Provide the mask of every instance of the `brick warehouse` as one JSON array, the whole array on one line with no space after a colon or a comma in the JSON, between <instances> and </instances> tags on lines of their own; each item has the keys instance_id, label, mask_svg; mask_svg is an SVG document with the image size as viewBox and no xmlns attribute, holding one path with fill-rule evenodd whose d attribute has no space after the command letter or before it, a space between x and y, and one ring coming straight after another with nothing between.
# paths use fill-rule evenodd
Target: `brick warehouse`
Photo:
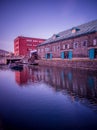
<instances>
[{"instance_id":1,"label":"brick warehouse","mask_svg":"<svg viewBox=\"0 0 97 130\"><path fill-rule=\"evenodd\" d=\"M43 42L42 44L38 45L38 55L42 56L40 57L43 58L47 59L58 58L66 59L79 58L88 58L92 59L97 58L97 20L95 20L72 28L54 35L50 38Z\"/></svg>"},{"instance_id":2,"label":"brick warehouse","mask_svg":"<svg viewBox=\"0 0 97 130\"><path fill-rule=\"evenodd\" d=\"M18 56L19 55L20 56L24 56L29 55L30 51L32 51L36 49L37 45L38 45L46 40L44 39L36 38L32 38L28 37L18 36L14 41L14 54Z\"/></svg>"}]
</instances>

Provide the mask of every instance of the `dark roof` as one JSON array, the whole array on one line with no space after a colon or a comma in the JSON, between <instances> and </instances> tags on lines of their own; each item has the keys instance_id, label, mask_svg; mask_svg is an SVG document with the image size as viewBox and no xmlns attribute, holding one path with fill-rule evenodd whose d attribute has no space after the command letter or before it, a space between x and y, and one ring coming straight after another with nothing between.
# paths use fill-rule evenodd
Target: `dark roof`
<instances>
[{"instance_id":1,"label":"dark roof","mask_svg":"<svg viewBox=\"0 0 97 130\"><path fill-rule=\"evenodd\" d=\"M44 45L50 43L57 42L58 41L67 39L76 37L82 35L89 34L90 33L97 32L97 20L93 20L95 21L91 21L87 23L74 27L72 27L72 28L61 32L57 34L56 33L56 37L55 38L55 33L51 38L48 39L44 42L37 46L39 46ZM76 29L76 32L74 33L72 33L73 28L74 29Z\"/></svg>"},{"instance_id":2,"label":"dark roof","mask_svg":"<svg viewBox=\"0 0 97 130\"><path fill-rule=\"evenodd\" d=\"M10 53L8 51L0 49L0 53Z\"/></svg>"}]
</instances>

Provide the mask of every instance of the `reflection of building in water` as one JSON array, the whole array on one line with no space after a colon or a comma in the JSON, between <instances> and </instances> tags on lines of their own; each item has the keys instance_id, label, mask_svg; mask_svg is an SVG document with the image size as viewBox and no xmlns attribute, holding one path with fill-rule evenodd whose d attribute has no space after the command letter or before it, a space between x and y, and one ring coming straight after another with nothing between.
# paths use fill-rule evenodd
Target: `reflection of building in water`
<instances>
[{"instance_id":1,"label":"reflection of building in water","mask_svg":"<svg viewBox=\"0 0 97 130\"><path fill-rule=\"evenodd\" d=\"M16 72L16 82L20 85L32 84L33 83L42 81L41 83L45 82L45 83L50 85L56 91L60 91L64 94L68 95L71 100L74 101L81 102L81 103L93 108L94 110L94 106L95 107L97 111L97 73L93 71L94 72L84 70L72 69L64 69L52 67L41 67L33 68L24 67L24 70L20 72Z\"/></svg>"},{"instance_id":2,"label":"reflection of building in water","mask_svg":"<svg viewBox=\"0 0 97 130\"><path fill-rule=\"evenodd\" d=\"M16 82L20 85L27 83L28 76L28 72L27 69L23 69L23 71L15 71L15 76Z\"/></svg>"},{"instance_id":3,"label":"reflection of building in water","mask_svg":"<svg viewBox=\"0 0 97 130\"><path fill-rule=\"evenodd\" d=\"M23 70L24 71L16 71L15 73L15 77L16 81L19 85L23 85L30 84L30 83L39 81L38 77L37 73L38 75L37 71L37 68L32 68L34 69L30 68L29 68L25 66Z\"/></svg>"},{"instance_id":4,"label":"reflection of building in water","mask_svg":"<svg viewBox=\"0 0 97 130\"><path fill-rule=\"evenodd\" d=\"M38 73L38 77L46 83L51 85L54 89L54 90L59 91L61 91L64 95L65 93L69 95L72 101L79 101L83 104L87 104L87 106L89 106L90 108L90 106L94 108L95 107L97 111L97 75L96 73L83 70L73 69L72 70L66 69L62 70L64 69L50 68L41 68Z\"/></svg>"}]
</instances>

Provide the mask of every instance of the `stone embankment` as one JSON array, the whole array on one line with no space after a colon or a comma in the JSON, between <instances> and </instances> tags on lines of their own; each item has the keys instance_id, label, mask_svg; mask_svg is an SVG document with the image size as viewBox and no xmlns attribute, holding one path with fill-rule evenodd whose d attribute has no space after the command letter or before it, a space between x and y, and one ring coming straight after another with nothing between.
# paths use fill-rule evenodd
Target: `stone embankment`
<instances>
[{"instance_id":1,"label":"stone embankment","mask_svg":"<svg viewBox=\"0 0 97 130\"><path fill-rule=\"evenodd\" d=\"M44 60L38 60L38 64L41 66L45 65L46 66L52 66L59 67L63 67L67 68L65 67L74 68L89 69L93 70L97 70L97 58L96 60L84 59L74 59L70 60L66 59L62 60L63 59L51 59L53 60L47 59L48 60L42 59Z\"/></svg>"}]
</instances>

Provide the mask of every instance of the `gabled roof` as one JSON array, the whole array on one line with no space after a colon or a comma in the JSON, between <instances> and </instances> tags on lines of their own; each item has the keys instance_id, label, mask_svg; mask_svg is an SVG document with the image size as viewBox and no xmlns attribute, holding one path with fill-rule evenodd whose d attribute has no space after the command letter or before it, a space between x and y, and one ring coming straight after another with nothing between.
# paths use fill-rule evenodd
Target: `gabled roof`
<instances>
[{"instance_id":1,"label":"gabled roof","mask_svg":"<svg viewBox=\"0 0 97 130\"><path fill-rule=\"evenodd\" d=\"M51 38L48 39L44 42L37 46L39 46L44 45L50 43L57 42L58 41L67 39L72 38L83 35L95 32L97 32L97 20L92 20L94 21L91 21L87 23L77 26L67 30L61 32L57 34L56 33L56 37L55 38L55 33ZM73 31L71 30L75 29L75 30L74 34Z\"/></svg>"}]
</instances>

